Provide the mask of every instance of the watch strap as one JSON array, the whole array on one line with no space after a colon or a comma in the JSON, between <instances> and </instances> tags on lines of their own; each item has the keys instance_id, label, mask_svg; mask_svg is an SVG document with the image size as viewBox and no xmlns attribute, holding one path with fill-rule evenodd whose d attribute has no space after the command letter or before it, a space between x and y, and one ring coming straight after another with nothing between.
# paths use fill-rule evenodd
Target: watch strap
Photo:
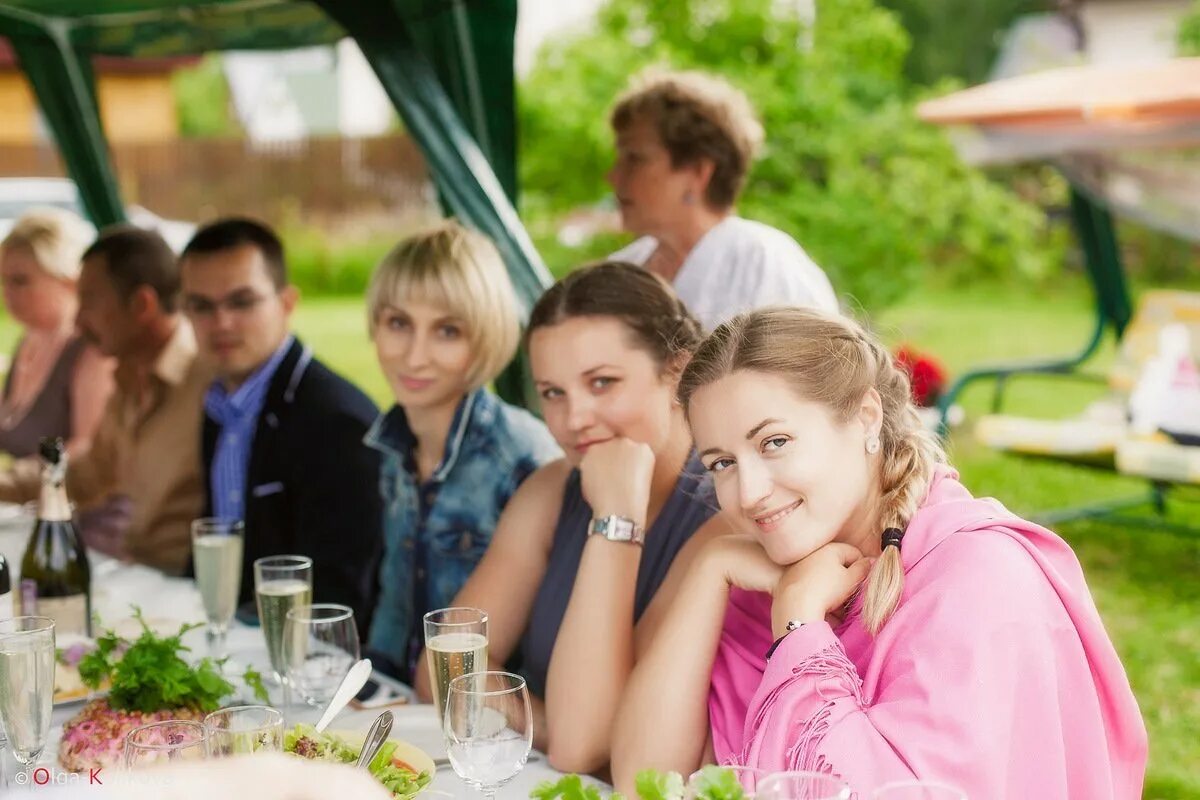
<instances>
[{"instance_id":1,"label":"watch strap","mask_svg":"<svg viewBox=\"0 0 1200 800\"><path fill-rule=\"evenodd\" d=\"M630 518L614 515L609 515L593 519L589 531L590 535L599 535L611 541L628 542L639 545L644 545L644 529Z\"/></svg>"}]
</instances>

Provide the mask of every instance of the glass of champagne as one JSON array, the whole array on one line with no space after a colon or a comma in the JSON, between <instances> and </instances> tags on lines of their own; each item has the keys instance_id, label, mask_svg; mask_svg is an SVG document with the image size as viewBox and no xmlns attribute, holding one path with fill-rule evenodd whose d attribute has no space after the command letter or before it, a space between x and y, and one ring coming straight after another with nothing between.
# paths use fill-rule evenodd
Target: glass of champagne
<instances>
[{"instance_id":1,"label":"glass of champagne","mask_svg":"<svg viewBox=\"0 0 1200 800\"><path fill-rule=\"evenodd\" d=\"M159 764L206 759L209 734L203 723L189 720L168 720L137 727L125 736L123 756L126 770L134 770Z\"/></svg>"},{"instance_id":2,"label":"glass of champagne","mask_svg":"<svg viewBox=\"0 0 1200 800\"><path fill-rule=\"evenodd\" d=\"M48 617L22 616L0 621L0 717L15 759L28 771L35 766L45 746L51 719L55 672L55 622Z\"/></svg>"},{"instance_id":3,"label":"glass of champagne","mask_svg":"<svg viewBox=\"0 0 1200 800\"><path fill-rule=\"evenodd\" d=\"M314 604L295 607L287 612L283 634L283 656L289 683L305 703L317 707L323 707L329 702L348 671L360 657L360 642L353 612L348 606L335 604Z\"/></svg>"},{"instance_id":4,"label":"glass of champagne","mask_svg":"<svg viewBox=\"0 0 1200 800\"><path fill-rule=\"evenodd\" d=\"M530 699L525 680L516 674L489 671L468 673L455 678L449 682L443 728L449 762L458 776L475 788L488 800L494 800L498 788L517 775L524 766L532 747L533 727Z\"/></svg>"},{"instance_id":5,"label":"glass of champagne","mask_svg":"<svg viewBox=\"0 0 1200 800\"><path fill-rule=\"evenodd\" d=\"M757 783L757 792L755 796L757 800L849 800L851 796L851 789L845 782L831 775L816 772L795 771L776 773L765 777Z\"/></svg>"},{"instance_id":6,"label":"glass of champagne","mask_svg":"<svg viewBox=\"0 0 1200 800\"><path fill-rule=\"evenodd\" d=\"M310 604L312 596L312 559L297 555L284 555L257 559L253 564L258 612L272 669L276 679L283 690L283 706L288 706L290 702L283 651L283 629L288 611L297 606Z\"/></svg>"},{"instance_id":7,"label":"glass of champagne","mask_svg":"<svg viewBox=\"0 0 1200 800\"><path fill-rule=\"evenodd\" d=\"M435 610L424 615L424 631L431 687L439 720L443 719L449 682L458 676L487 669L487 632L488 616L483 610L472 608L458 607Z\"/></svg>"},{"instance_id":8,"label":"glass of champagne","mask_svg":"<svg viewBox=\"0 0 1200 800\"><path fill-rule=\"evenodd\" d=\"M203 723L208 732L208 757L219 757L266 752L282 752L284 716L277 709L261 705L244 705L226 708L207 714Z\"/></svg>"},{"instance_id":9,"label":"glass of champagne","mask_svg":"<svg viewBox=\"0 0 1200 800\"><path fill-rule=\"evenodd\" d=\"M229 625L236 610L241 587L244 534L244 523L239 520L225 520L212 518L194 520L191 526L195 580L202 597L207 619L207 637L210 656L220 657L225 655L225 641Z\"/></svg>"},{"instance_id":10,"label":"glass of champagne","mask_svg":"<svg viewBox=\"0 0 1200 800\"><path fill-rule=\"evenodd\" d=\"M950 785L938 782L917 780L907 780L887 784L876 789L872 795L873 800L967 800L967 795L962 791Z\"/></svg>"}]
</instances>

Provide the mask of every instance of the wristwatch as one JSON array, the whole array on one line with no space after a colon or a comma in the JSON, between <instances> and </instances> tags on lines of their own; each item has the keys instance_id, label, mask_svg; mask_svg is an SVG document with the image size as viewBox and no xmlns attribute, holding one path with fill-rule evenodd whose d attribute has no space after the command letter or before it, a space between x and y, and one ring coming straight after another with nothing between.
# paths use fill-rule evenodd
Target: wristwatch
<instances>
[{"instance_id":1,"label":"wristwatch","mask_svg":"<svg viewBox=\"0 0 1200 800\"><path fill-rule=\"evenodd\" d=\"M593 519L589 531L590 535L599 535L611 541L632 543L640 546L644 544L644 533L643 528L630 518L613 515Z\"/></svg>"}]
</instances>

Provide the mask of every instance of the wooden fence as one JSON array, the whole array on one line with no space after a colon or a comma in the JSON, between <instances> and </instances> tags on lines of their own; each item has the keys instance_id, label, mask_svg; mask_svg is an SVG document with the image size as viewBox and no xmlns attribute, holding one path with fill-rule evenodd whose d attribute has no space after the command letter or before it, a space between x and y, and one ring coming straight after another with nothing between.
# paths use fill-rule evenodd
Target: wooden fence
<instances>
[{"instance_id":1,"label":"wooden fence","mask_svg":"<svg viewBox=\"0 0 1200 800\"><path fill-rule=\"evenodd\" d=\"M300 218L327 221L419 213L435 208L436 198L418 147L404 135L366 138L329 138L260 144L241 139L192 139L166 143L114 145L113 157L125 203L141 205L166 218L201 221L228 214L250 214L275 224ZM16 145L0 144L0 177L63 176L64 168L52 144Z\"/></svg>"}]
</instances>

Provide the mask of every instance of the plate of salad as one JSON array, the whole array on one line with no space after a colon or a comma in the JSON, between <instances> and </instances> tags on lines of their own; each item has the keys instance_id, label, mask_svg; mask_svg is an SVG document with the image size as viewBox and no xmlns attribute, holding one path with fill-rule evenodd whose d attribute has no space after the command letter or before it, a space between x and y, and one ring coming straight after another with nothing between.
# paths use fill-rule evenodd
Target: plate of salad
<instances>
[{"instance_id":1,"label":"plate of salad","mask_svg":"<svg viewBox=\"0 0 1200 800\"><path fill-rule=\"evenodd\" d=\"M414 745L397 739L387 739L367 768L393 795L394 800L406 800L417 795L429 785L436 769L433 759ZM327 731L319 734L312 725L298 724L284 735L284 751L305 758L352 764L356 762L366 734L341 731Z\"/></svg>"}]
</instances>

